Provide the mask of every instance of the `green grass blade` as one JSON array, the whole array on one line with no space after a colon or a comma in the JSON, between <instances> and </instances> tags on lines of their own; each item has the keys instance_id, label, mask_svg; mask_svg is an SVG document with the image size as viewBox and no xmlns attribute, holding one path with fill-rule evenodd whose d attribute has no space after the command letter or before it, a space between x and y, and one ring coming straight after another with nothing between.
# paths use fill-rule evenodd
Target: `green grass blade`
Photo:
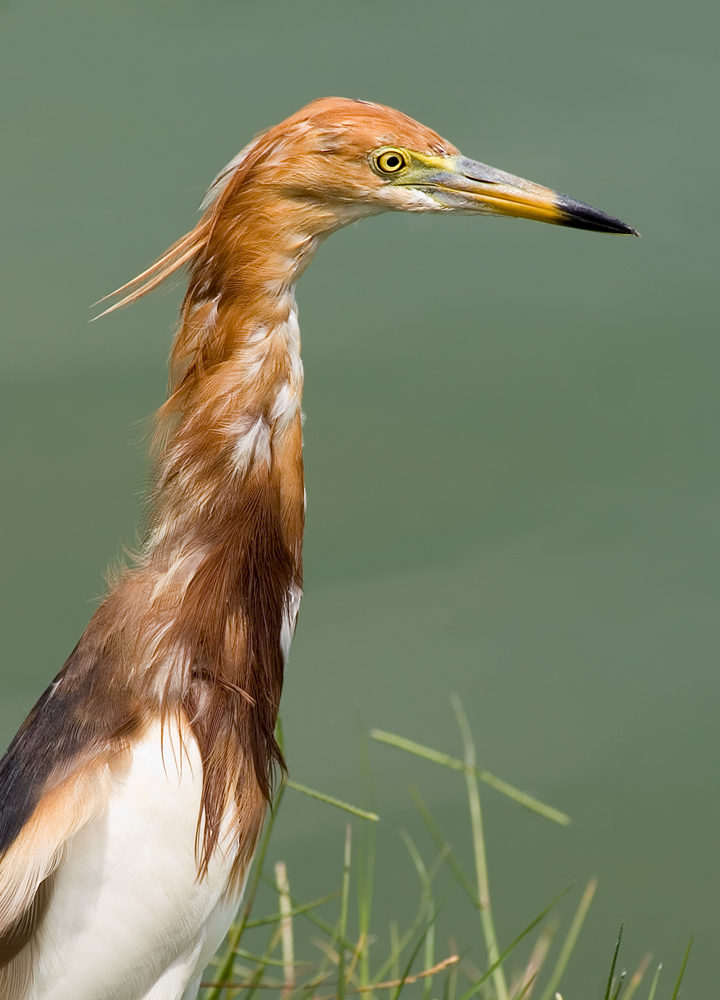
<instances>
[{"instance_id":1,"label":"green grass blade","mask_svg":"<svg viewBox=\"0 0 720 1000\"><path fill-rule=\"evenodd\" d=\"M373 728L369 734L372 739L405 751L451 769L471 774L524 807L560 825L567 826L571 821L567 815L543 803L484 770L476 767L471 768L463 761L400 736Z\"/></svg>"},{"instance_id":2,"label":"green grass blade","mask_svg":"<svg viewBox=\"0 0 720 1000\"><path fill-rule=\"evenodd\" d=\"M651 984L650 991L648 996L648 1000L654 1000L656 990L659 978L660 973L662 968L662 963L660 963L656 970Z\"/></svg>"},{"instance_id":3,"label":"green grass blade","mask_svg":"<svg viewBox=\"0 0 720 1000\"><path fill-rule=\"evenodd\" d=\"M334 939L348 950L352 951L356 946L345 938L341 941L337 938L338 928L333 926L318 916L315 910L304 910L301 915L316 926L327 938ZM299 902L291 896L293 905L300 906ZM341 895L341 891L335 894L337 896Z\"/></svg>"},{"instance_id":4,"label":"green grass blade","mask_svg":"<svg viewBox=\"0 0 720 1000\"><path fill-rule=\"evenodd\" d=\"M424 965L426 969L432 968L435 963L435 926L431 925L425 940L425 944ZM422 996L422 1000L430 1000L432 992L433 976L428 976L424 981ZM430 901L430 907L433 901Z\"/></svg>"},{"instance_id":5,"label":"green grass blade","mask_svg":"<svg viewBox=\"0 0 720 1000\"><path fill-rule=\"evenodd\" d=\"M360 986L367 987L370 983L370 961L371 919L373 898L377 828L374 823L360 825L356 850L357 862L357 901L359 942L358 976ZM366 732L366 728L358 719L361 754L361 768L363 780L364 796L370 806L375 807L377 800L377 795L370 762ZM374 1000L374 995L370 992L365 994L367 1000Z\"/></svg>"},{"instance_id":6,"label":"green grass blade","mask_svg":"<svg viewBox=\"0 0 720 1000\"><path fill-rule=\"evenodd\" d=\"M617 1000L624 982L626 975L626 971L624 971L619 975L617 986L612 996L611 1000Z\"/></svg>"},{"instance_id":7,"label":"green grass blade","mask_svg":"<svg viewBox=\"0 0 720 1000\"><path fill-rule=\"evenodd\" d=\"M214 987L218 992L230 989L237 991L238 989L247 990L247 996L246 1000L251 1000L257 991L257 988L260 984L269 960L279 941L281 936L281 930L278 926L269 943L263 956L259 959L257 967L248 982L241 986L231 981L216 976L214 980L215 985Z\"/></svg>"},{"instance_id":8,"label":"green grass blade","mask_svg":"<svg viewBox=\"0 0 720 1000\"><path fill-rule=\"evenodd\" d=\"M523 1000L529 993L533 987L537 979L537 973L533 973L525 982L523 986L521 982L521 991L512 1000Z\"/></svg>"},{"instance_id":9,"label":"green grass blade","mask_svg":"<svg viewBox=\"0 0 720 1000\"><path fill-rule=\"evenodd\" d=\"M691 935L683 960L679 975L671 1000L677 1000L680 988L685 971L690 952L693 944L694 935Z\"/></svg>"},{"instance_id":10,"label":"green grass blade","mask_svg":"<svg viewBox=\"0 0 720 1000\"><path fill-rule=\"evenodd\" d=\"M426 903L425 898L421 893L421 899L417 914L404 934L400 936L396 921L391 921L391 952L386 960L373 976L372 983L376 985L382 981L388 972L393 980L400 978L399 959L414 935L423 924L425 919Z\"/></svg>"},{"instance_id":11,"label":"green grass blade","mask_svg":"<svg viewBox=\"0 0 720 1000\"><path fill-rule=\"evenodd\" d=\"M610 1000L613 980L620 946L624 928L624 923L620 928L620 929L614 952L606 990L604 996L604 1000Z\"/></svg>"},{"instance_id":12,"label":"green grass blade","mask_svg":"<svg viewBox=\"0 0 720 1000\"><path fill-rule=\"evenodd\" d=\"M586 888L581 899L552 974L548 983L539 1000L552 1000L564 974L597 887L597 879L591 879Z\"/></svg>"},{"instance_id":13,"label":"green grass blade","mask_svg":"<svg viewBox=\"0 0 720 1000\"><path fill-rule=\"evenodd\" d=\"M257 992L257 988L263 978L267 964L266 959L271 958L277 946L281 939L282 930L279 926L271 938L263 957L256 970L251 980L252 987L247 990L247 995L246 1000L251 1000Z\"/></svg>"},{"instance_id":14,"label":"green grass blade","mask_svg":"<svg viewBox=\"0 0 720 1000\"><path fill-rule=\"evenodd\" d=\"M371 821L378 822L380 817L375 813L367 811L321 792L309 788L286 778L284 782L284 785L294 790L359 817Z\"/></svg>"},{"instance_id":15,"label":"green grass blade","mask_svg":"<svg viewBox=\"0 0 720 1000\"><path fill-rule=\"evenodd\" d=\"M493 981L498 1000L507 1000L508 992L504 971L498 960L500 952L492 915L484 833L480 800L476 776L471 772L475 770L475 747L467 718L459 698L453 694L451 701L465 749L465 763L467 767L465 774L469 807L470 811L478 894L480 903L479 914L487 951L489 963L494 966Z\"/></svg>"},{"instance_id":16,"label":"green grass blade","mask_svg":"<svg viewBox=\"0 0 720 1000\"><path fill-rule=\"evenodd\" d=\"M304 914L311 910L315 909L337 898L341 895L341 889L335 892L312 902L291 907L288 916L294 916ZM262 926L278 923L284 915L278 912L267 917L251 920L247 920L244 925L246 929L256 928Z\"/></svg>"},{"instance_id":17,"label":"green grass blade","mask_svg":"<svg viewBox=\"0 0 720 1000\"><path fill-rule=\"evenodd\" d=\"M238 947L236 950L236 956L244 959L249 962L256 963L264 961L270 966L283 967L284 963L281 959L272 959L264 958L254 953ZM308 961L296 961L293 963L297 968L313 965ZM278 980L278 987L283 986Z\"/></svg>"},{"instance_id":18,"label":"green grass blade","mask_svg":"<svg viewBox=\"0 0 720 1000\"><path fill-rule=\"evenodd\" d=\"M409 789L411 795L427 829L436 844L444 853L445 860L452 872L456 880L468 896L475 907L479 909L480 905L479 899L474 888L435 822L426 804L416 789L411 785Z\"/></svg>"},{"instance_id":19,"label":"green grass blade","mask_svg":"<svg viewBox=\"0 0 720 1000\"><path fill-rule=\"evenodd\" d=\"M571 887L569 887L561 893L522 930L500 955L494 964L489 967L479 980L478 980L461 996L460 1000L469 1000L477 993L493 974L496 968L500 967L515 948L545 917L556 904L569 892Z\"/></svg>"},{"instance_id":20,"label":"green grass blade","mask_svg":"<svg viewBox=\"0 0 720 1000\"><path fill-rule=\"evenodd\" d=\"M417 847L407 832L401 829L400 834L410 855L417 872L421 884L423 896L426 898L431 894L431 884L427 869L424 863Z\"/></svg>"},{"instance_id":21,"label":"green grass blade","mask_svg":"<svg viewBox=\"0 0 720 1000\"><path fill-rule=\"evenodd\" d=\"M449 975L445 979L443 996L443 1000L456 1000L457 990L457 982L459 971L458 967L459 963L456 963L451 967Z\"/></svg>"},{"instance_id":22,"label":"green grass blade","mask_svg":"<svg viewBox=\"0 0 720 1000\"><path fill-rule=\"evenodd\" d=\"M358 963L359 984L364 987L370 984L370 957L371 923L376 840L375 832L377 828L373 825L361 827L361 841L359 845L357 871L358 921L360 953ZM368 994L368 1000L373 1000L372 994Z\"/></svg>"},{"instance_id":23,"label":"green grass blade","mask_svg":"<svg viewBox=\"0 0 720 1000\"><path fill-rule=\"evenodd\" d=\"M420 880L427 910L428 928L425 939L424 964L425 969L433 968L434 963L434 950L435 940L433 914L434 910L434 902L432 892L432 877L428 872L418 849L406 831L400 830L401 835L411 856ZM432 991L433 976L429 976L424 981L422 996L423 1000L428 1000ZM440 859L441 861L443 852L441 852Z\"/></svg>"},{"instance_id":24,"label":"green grass blade","mask_svg":"<svg viewBox=\"0 0 720 1000\"><path fill-rule=\"evenodd\" d=\"M401 937L396 920L390 920L390 954L373 977L372 982L376 985L385 979L388 974L392 980L400 980L400 968L399 963L400 957L422 922L423 909L419 913L403 936Z\"/></svg>"},{"instance_id":25,"label":"green grass blade","mask_svg":"<svg viewBox=\"0 0 720 1000\"><path fill-rule=\"evenodd\" d=\"M429 920L407 962L393 998L393 1000L398 1000L406 980L410 973L413 964L426 938L429 931L433 927L440 910L436 910Z\"/></svg>"}]
</instances>

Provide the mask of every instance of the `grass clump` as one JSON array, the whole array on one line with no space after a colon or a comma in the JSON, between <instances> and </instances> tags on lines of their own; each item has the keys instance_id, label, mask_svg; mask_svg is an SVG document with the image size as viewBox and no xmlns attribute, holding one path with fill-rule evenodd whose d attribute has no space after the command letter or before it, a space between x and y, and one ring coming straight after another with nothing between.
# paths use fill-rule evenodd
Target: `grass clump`
<instances>
[{"instance_id":1,"label":"grass clump","mask_svg":"<svg viewBox=\"0 0 720 1000\"><path fill-rule=\"evenodd\" d=\"M385 944L373 922L376 814L285 779L278 792L253 867L242 908L226 939L224 950L216 956L201 988L200 1000L258 1000L261 996L283 1000L345 1000L350 997L384 1000L440 1000L562 1000L562 982L596 889L594 878L586 886L567 929L560 938L554 907L573 887L563 890L504 947L497 935L490 892L480 788L482 782L555 824L568 825L569 817L477 767L475 744L459 698L451 699L464 747L464 759L456 758L396 735L373 729L369 735L374 740L462 774L466 785L473 853L472 871L464 869L417 789L410 790L420 818L438 852L429 864L407 832L400 832L417 875L420 899L417 910L404 928L394 919ZM292 895L288 868L280 861L268 872L268 845L288 788L342 810L363 822L358 833L347 823L337 891L303 903ZM484 951L484 968L479 968L451 942L440 948L437 920L444 903L436 901L436 878L442 870L463 893L477 918ZM621 927L606 980L599 974L597 987L583 994L609 1000L662 1000L657 992L662 965L656 968L648 987L645 979L652 957L647 954L631 977L617 971L622 934ZM269 886L277 899L268 915L254 916L259 888ZM691 945L691 939L670 999L678 1000Z\"/></svg>"}]
</instances>

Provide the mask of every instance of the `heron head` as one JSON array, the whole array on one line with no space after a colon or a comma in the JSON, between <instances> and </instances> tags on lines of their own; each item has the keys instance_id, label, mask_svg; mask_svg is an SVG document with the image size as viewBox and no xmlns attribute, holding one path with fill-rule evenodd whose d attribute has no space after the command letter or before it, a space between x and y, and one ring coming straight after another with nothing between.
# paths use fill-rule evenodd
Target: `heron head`
<instances>
[{"instance_id":1,"label":"heron head","mask_svg":"<svg viewBox=\"0 0 720 1000\"><path fill-rule=\"evenodd\" d=\"M399 112L374 103L336 98L318 99L252 141L217 175L201 206L204 213L199 223L138 277L116 291L121 297L103 315L140 298L190 261L191 271L186 302L205 301L221 287L239 288L237 276L229 282L228 275L248 267L264 288L286 289L303 271L321 240L335 230L358 219L384 211L449 212L522 217L564 226L618 234L638 235L635 230L618 219L553 190L467 158L437 133ZM271 249L275 251L272 268L268 263Z\"/></svg>"},{"instance_id":2,"label":"heron head","mask_svg":"<svg viewBox=\"0 0 720 1000\"><path fill-rule=\"evenodd\" d=\"M332 229L361 217L387 210L418 212L449 212L522 217L564 226L631 235L636 231L613 217L558 192L468 158L438 134L401 113L374 103L327 97L309 105L257 140L266 146L262 159L264 184L316 206L326 225Z\"/></svg>"}]
</instances>

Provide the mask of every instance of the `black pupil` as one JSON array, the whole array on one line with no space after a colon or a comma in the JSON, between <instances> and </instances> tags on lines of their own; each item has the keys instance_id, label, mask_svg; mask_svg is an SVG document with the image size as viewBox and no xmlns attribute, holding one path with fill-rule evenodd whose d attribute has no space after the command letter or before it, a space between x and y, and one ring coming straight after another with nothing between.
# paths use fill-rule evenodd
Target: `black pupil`
<instances>
[{"instance_id":1,"label":"black pupil","mask_svg":"<svg viewBox=\"0 0 720 1000\"><path fill-rule=\"evenodd\" d=\"M387 157L386 164L388 168L394 169L400 166L401 161L397 155L391 155Z\"/></svg>"}]
</instances>

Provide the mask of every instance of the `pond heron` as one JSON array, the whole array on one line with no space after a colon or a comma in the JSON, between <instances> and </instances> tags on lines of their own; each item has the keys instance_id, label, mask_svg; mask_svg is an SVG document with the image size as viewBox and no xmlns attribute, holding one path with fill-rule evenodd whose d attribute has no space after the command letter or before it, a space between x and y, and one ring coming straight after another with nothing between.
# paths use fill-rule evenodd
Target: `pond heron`
<instances>
[{"instance_id":1,"label":"pond heron","mask_svg":"<svg viewBox=\"0 0 720 1000\"><path fill-rule=\"evenodd\" d=\"M204 969L225 935L239 904L278 768L285 767L275 728L286 660L300 603L304 514L301 395L304 380L294 286L321 242L335 230L383 210L513 216L606 233L635 234L630 226L581 202L468 158L433 131L392 109L362 101L327 98L312 103L248 144L211 183L198 224L138 277L117 291L111 310L140 298L181 268L188 268L188 285L172 350L168 398L159 411L155 475L144 542L133 563L116 578L63 668L36 704L0 763L0 995L3 1000L193 1000Z\"/></svg>"}]
</instances>

